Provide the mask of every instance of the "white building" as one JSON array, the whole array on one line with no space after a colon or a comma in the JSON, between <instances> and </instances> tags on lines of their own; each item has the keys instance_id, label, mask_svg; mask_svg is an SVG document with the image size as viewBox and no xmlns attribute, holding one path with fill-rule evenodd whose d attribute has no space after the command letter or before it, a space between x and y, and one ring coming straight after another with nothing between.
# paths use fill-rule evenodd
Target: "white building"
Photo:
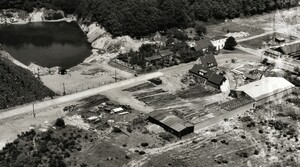
<instances>
[{"instance_id":1,"label":"white building","mask_svg":"<svg viewBox=\"0 0 300 167\"><path fill-rule=\"evenodd\" d=\"M257 104L257 105L261 105L267 102L281 98L288 94L292 92L292 90L295 86L291 83L285 79L281 77L266 77L254 82L249 83L234 90L236 96L240 96L244 93L248 95L253 99L254 99Z\"/></svg>"},{"instance_id":2,"label":"white building","mask_svg":"<svg viewBox=\"0 0 300 167\"><path fill-rule=\"evenodd\" d=\"M212 43L215 48L216 46L216 50L220 50L224 48L225 44L227 38L224 36L218 36L220 37L215 37L211 39L211 43Z\"/></svg>"}]
</instances>

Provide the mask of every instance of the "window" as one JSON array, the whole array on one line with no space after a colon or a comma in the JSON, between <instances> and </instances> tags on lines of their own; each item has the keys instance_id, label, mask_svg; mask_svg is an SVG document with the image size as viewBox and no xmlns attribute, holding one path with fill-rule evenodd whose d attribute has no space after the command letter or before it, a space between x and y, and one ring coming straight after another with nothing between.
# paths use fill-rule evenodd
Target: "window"
<instances>
[{"instance_id":1,"label":"window","mask_svg":"<svg viewBox=\"0 0 300 167\"><path fill-rule=\"evenodd\" d=\"M209 67L211 67L215 64L213 63L207 63L208 68Z\"/></svg>"},{"instance_id":2,"label":"window","mask_svg":"<svg viewBox=\"0 0 300 167\"><path fill-rule=\"evenodd\" d=\"M206 74L204 73L200 71L199 70L199 75L205 76L204 75Z\"/></svg>"}]
</instances>

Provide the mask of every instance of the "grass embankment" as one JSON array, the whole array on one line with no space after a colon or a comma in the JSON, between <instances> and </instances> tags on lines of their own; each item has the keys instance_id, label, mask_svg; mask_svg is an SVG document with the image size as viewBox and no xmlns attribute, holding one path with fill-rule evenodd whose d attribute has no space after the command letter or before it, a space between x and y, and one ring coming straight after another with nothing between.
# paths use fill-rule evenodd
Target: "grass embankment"
<instances>
[{"instance_id":1,"label":"grass embankment","mask_svg":"<svg viewBox=\"0 0 300 167\"><path fill-rule=\"evenodd\" d=\"M42 82L35 77L30 71L14 64L14 63L9 60L0 57L0 109L3 109L35 101L44 99L46 97L52 97L56 94L45 86L44 86Z\"/></svg>"}]
</instances>

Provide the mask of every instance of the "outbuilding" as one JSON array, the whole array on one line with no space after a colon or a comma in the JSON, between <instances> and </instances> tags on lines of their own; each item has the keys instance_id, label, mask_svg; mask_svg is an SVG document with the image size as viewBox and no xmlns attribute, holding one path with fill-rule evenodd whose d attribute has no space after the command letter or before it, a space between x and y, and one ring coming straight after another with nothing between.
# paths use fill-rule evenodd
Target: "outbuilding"
<instances>
[{"instance_id":1,"label":"outbuilding","mask_svg":"<svg viewBox=\"0 0 300 167\"><path fill-rule=\"evenodd\" d=\"M154 111L149 114L149 121L156 124L161 126L162 127L167 131L179 137L181 137L194 131L194 125L190 123L183 120L177 116L174 115L168 112L159 110L160 111Z\"/></svg>"},{"instance_id":2,"label":"outbuilding","mask_svg":"<svg viewBox=\"0 0 300 167\"><path fill-rule=\"evenodd\" d=\"M261 105L267 102L274 100L276 100L285 96L293 91L294 85L285 79L281 77L265 77L260 80L252 82L243 86L239 87L236 89L231 91L230 95L234 97L238 97L244 94L244 93L251 97L256 103L256 105Z\"/></svg>"}]
</instances>

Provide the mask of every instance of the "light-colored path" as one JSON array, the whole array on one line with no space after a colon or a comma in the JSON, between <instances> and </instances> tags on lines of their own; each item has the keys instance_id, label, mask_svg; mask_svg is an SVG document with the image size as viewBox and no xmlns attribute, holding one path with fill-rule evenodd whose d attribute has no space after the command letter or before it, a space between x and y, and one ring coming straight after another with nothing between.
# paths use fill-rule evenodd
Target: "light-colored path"
<instances>
[{"instance_id":1,"label":"light-colored path","mask_svg":"<svg viewBox=\"0 0 300 167\"><path fill-rule=\"evenodd\" d=\"M159 77L163 75L163 73L159 72L155 72L153 73L147 74L137 77L106 85L97 88L91 89L81 92L61 97L55 99L37 103L34 105L36 110L61 104L86 98L91 96L99 94L99 93L113 89L122 87L131 84L142 81L157 77ZM21 114L29 113L32 112L32 104L24 106L23 106L3 112L0 111L0 119L3 119L15 116Z\"/></svg>"},{"instance_id":2,"label":"light-colored path","mask_svg":"<svg viewBox=\"0 0 300 167\"><path fill-rule=\"evenodd\" d=\"M269 31L268 31L264 33L257 35L246 38L240 39L237 40L238 44L240 42L242 42L255 39L258 38L268 35L275 33L279 33L287 31L286 30L286 28L280 28L282 29L277 29L274 31L275 30ZM300 26L300 24L294 24L296 25L291 25L289 28L289 29L294 28L296 28Z\"/></svg>"}]
</instances>

